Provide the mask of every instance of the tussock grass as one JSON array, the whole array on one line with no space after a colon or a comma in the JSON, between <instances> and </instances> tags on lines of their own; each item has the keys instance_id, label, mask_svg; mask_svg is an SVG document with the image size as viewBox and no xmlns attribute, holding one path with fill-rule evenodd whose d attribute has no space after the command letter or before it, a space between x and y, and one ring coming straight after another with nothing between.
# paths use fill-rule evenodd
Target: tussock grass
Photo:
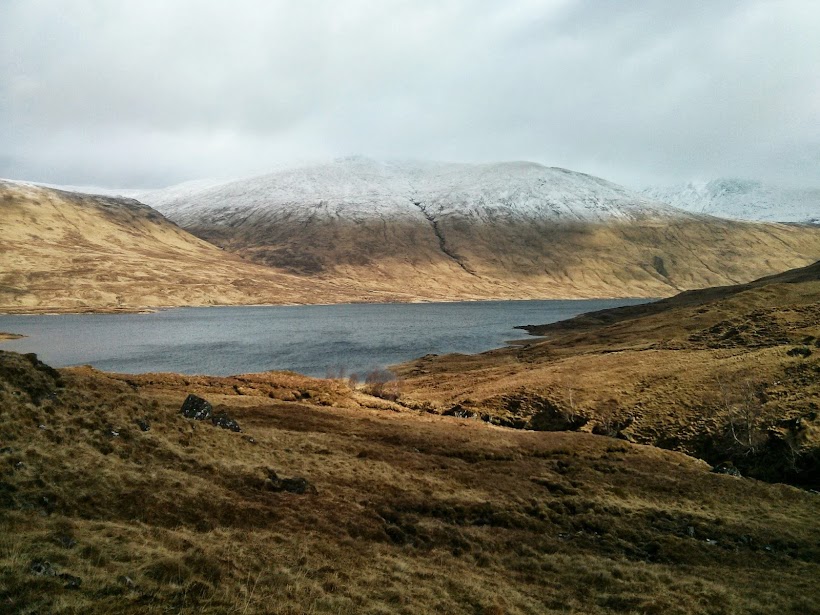
<instances>
[{"instance_id":1,"label":"tussock grass","mask_svg":"<svg viewBox=\"0 0 820 615\"><path fill-rule=\"evenodd\" d=\"M480 354L427 357L393 368L403 381L402 403L412 406L428 405L441 412L470 416L502 425L535 429L578 429L685 452L716 464L729 460L746 475L820 490L820 349L820 262L810 266L747 284L689 292L652 304L608 310L549 325L527 328L544 337L525 344Z\"/></svg>"},{"instance_id":2,"label":"tussock grass","mask_svg":"<svg viewBox=\"0 0 820 615\"><path fill-rule=\"evenodd\" d=\"M116 376L85 369L51 371L20 355L1 353L0 362L0 612L21 613L557 613L807 613L816 605L820 554L817 496L788 487L711 474L706 464L681 454L582 433L537 433L498 428L478 422L420 413L379 411L359 404L365 398L342 383L282 374L213 378L168 375ZM201 395L238 420L244 431L237 433L180 417L179 406L189 391ZM305 477L318 491L310 496L263 489L269 469L284 477ZM67 588L65 578L33 574L33 561L47 562L58 572L82 578L80 588ZM143 432L134 419L145 418L151 429Z\"/></svg>"}]
</instances>

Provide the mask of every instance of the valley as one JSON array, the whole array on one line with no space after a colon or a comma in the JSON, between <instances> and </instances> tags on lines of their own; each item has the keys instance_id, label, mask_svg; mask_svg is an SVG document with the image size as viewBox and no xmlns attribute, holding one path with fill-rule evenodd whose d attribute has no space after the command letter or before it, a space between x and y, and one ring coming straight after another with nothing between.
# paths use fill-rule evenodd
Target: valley
<instances>
[{"instance_id":1,"label":"valley","mask_svg":"<svg viewBox=\"0 0 820 615\"><path fill-rule=\"evenodd\" d=\"M694 288L740 283L812 262L820 252L820 228L810 225L737 221L686 212L590 175L524 162L478 165L424 162L383 162L357 157L311 166L286 168L264 176L225 182L191 182L159 191L120 191L130 196L93 195L17 182L0 182L0 311L17 313L107 311L135 311L175 306L447 301L527 299L657 298Z\"/></svg>"},{"instance_id":2,"label":"valley","mask_svg":"<svg viewBox=\"0 0 820 615\"><path fill-rule=\"evenodd\" d=\"M0 608L18 613L305 612L362 613L727 613L810 612L817 600L820 548L817 509L820 469L820 261L820 228L732 221L676 211L589 176L531 165L505 167L504 193L498 192L497 169L456 167L426 180L428 199L417 200L424 173L419 169L410 199L394 186L389 196L373 186L401 179L382 168L376 182L372 160L343 161L331 184L349 186L340 196L317 180L329 169L296 172L292 186L278 178L245 183L179 189L156 211L139 201L3 182L1 309L5 312L134 312L176 306L276 303L393 302L545 296L667 296L659 301L596 311L553 323L519 323L532 337L481 354L430 354L360 378L341 372L323 379L279 371L224 376L165 373L116 374L83 367L52 368L33 354L0 353ZM269 186L317 191L292 203ZM231 345L211 334L217 360Z\"/></svg>"}]
</instances>

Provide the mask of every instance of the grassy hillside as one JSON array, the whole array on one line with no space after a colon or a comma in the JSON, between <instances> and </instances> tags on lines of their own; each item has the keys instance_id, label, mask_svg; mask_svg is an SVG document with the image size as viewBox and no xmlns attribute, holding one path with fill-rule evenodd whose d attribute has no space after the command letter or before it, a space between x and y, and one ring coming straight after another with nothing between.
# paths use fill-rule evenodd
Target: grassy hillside
<instances>
[{"instance_id":1,"label":"grassy hillside","mask_svg":"<svg viewBox=\"0 0 820 615\"><path fill-rule=\"evenodd\" d=\"M380 294L361 292L314 280L308 280L247 262L187 233L150 208L133 200L80 194L0 181L0 311L81 311L87 309L138 309L142 307L258 303L307 303L360 300L385 300Z\"/></svg>"},{"instance_id":2,"label":"grassy hillside","mask_svg":"<svg viewBox=\"0 0 820 615\"><path fill-rule=\"evenodd\" d=\"M53 371L32 357L0 352L0 610L12 613L484 613L639 613L687 614L809 613L819 600L820 550L817 496L797 489L711 473L706 464L681 454L583 433L526 432L422 412L391 412L391 403L350 390L346 384L279 373L223 378L164 375L116 376L82 368ZM240 423L239 433L180 416L179 407L188 393L198 393Z\"/></svg>"},{"instance_id":3,"label":"grassy hillside","mask_svg":"<svg viewBox=\"0 0 820 615\"><path fill-rule=\"evenodd\" d=\"M820 227L731 222L707 217L632 217L626 220L574 222L506 217L491 209L464 216L457 207L425 218L415 206L416 218L390 214L352 219L339 215L310 214L310 207L276 209L276 216L262 208L249 213L215 214L198 222L195 216L183 230L152 209L130 199L87 195L0 181L0 310L7 312L129 310L164 306L506 299L665 296L678 290L742 282L773 272L804 265L820 253Z\"/></svg>"},{"instance_id":4,"label":"grassy hillside","mask_svg":"<svg viewBox=\"0 0 820 615\"><path fill-rule=\"evenodd\" d=\"M601 433L694 454L715 464L729 459L746 473L768 480L784 480L819 488L820 484L820 262L810 266L743 285L691 292L651 304L607 310L552 325L524 327L544 337L522 345L471 356L426 357L399 367L407 403L428 404L443 412L479 418L499 424L540 429L572 429Z\"/></svg>"},{"instance_id":5,"label":"grassy hillside","mask_svg":"<svg viewBox=\"0 0 820 615\"><path fill-rule=\"evenodd\" d=\"M820 254L820 227L740 222L708 217L673 219L567 223L552 221L483 220L454 214L441 216L434 230L427 221L414 221L401 218L351 222L341 219L270 217L255 213L243 219L239 214L216 222L186 223L185 228L194 234L256 262L324 280L348 280L358 288L371 288L386 292L401 290L422 296L448 296L454 298L546 298L653 297L666 296L682 290L746 282L765 275L809 264Z\"/></svg>"}]
</instances>

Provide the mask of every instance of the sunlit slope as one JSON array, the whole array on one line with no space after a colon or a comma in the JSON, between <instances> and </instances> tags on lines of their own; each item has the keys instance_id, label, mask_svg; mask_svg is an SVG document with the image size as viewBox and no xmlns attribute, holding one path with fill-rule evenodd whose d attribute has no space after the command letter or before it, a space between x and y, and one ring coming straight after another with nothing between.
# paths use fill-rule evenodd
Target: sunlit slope
<instances>
[{"instance_id":1,"label":"sunlit slope","mask_svg":"<svg viewBox=\"0 0 820 615\"><path fill-rule=\"evenodd\" d=\"M0 181L0 309L11 310L47 309L68 310L121 308L132 309L147 306L174 306L274 302L315 302L321 300L350 298L349 294L247 262L189 234L149 207L130 199L85 195Z\"/></svg>"},{"instance_id":2,"label":"sunlit slope","mask_svg":"<svg viewBox=\"0 0 820 615\"><path fill-rule=\"evenodd\" d=\"M426 295L446 293L451 298L540 298L632 296L667 296L680 290L742 282L811 262L820 252L820 228L730 221L679 210L597 177L527 162L468 164L421 162L382 162L354 157L324 164L279 170L263 176L214 185L191 184L143 195L145 200L192 233L254 261L317 279L344 281L361 288Z\"/></svg>"},{"instance_id":3,"label":"sunlit slope","mask_svg":"<svg viewBox=\"0 0 820 615\"><path fill-rule=\"evenodd\" d=\"M820 323L820 262L744 285L691 291L656 303L605 310L558 323L524 327L541 338L524 345L470 356L454 355L422 358L399 367L408 403L428 404L442 411L512 426L590 431L687 452L716 463L729 460L754 477L820 487Z\"/></svg>"}]
</instances>

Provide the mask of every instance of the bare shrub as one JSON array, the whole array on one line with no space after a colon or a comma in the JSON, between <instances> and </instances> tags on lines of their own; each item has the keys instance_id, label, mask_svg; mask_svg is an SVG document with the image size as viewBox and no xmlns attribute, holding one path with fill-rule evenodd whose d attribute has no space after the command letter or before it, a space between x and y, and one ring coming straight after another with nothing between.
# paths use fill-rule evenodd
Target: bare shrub
<instances>
[{"instance_id":1,"label":"bare shrub","mask_svg":"<svg viewBox=\"0 0 820 615\"><path fill-rule=\"evenodd\" d=\"M400 384L393 373L388 370L382 369L375 369L367 374L365 378L365 392L376 397L396 402L400 397Z\"/></svg>"},{"instance_id":2,"label":"bare shrub","mask_svg":"<svg viewBox=\"0 0 820 615\"><path fill-rule=\"evenodd\" d=\"M754 455L764 446L768 438L767 432L762 420L763 410L763 405L758 395L756 385L749 379L734 383L728 383L719 379L720 401L724 432L730 439L733 451L742 455Z\"/></svg>"}]
</instances>

